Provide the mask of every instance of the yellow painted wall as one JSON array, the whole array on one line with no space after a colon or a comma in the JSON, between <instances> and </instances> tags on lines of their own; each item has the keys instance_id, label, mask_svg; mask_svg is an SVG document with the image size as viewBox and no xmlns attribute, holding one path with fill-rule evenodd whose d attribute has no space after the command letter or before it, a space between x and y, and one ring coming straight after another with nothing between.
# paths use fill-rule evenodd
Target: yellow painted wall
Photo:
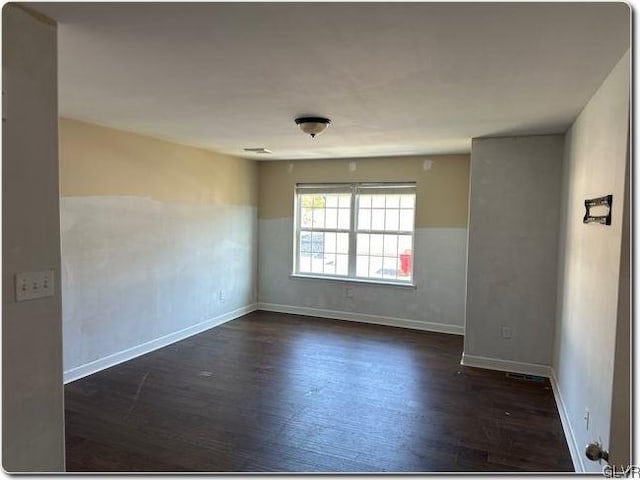
<instances>
[{"instance_id":1,"label":"yellow painted wall","mask_svg":"<svg viewBox=\"0 0 640 480\"><path fill-rule=\"evenodd\" d=\"M285 161L265 161L259 163L259 218L264 219L293 217L294 189L296 183L406 181L416 182L417 192L416 227L466 227L468 219L468 202L470 155L440 155L430 156L360 159ZM432 162L430 169L426 170L422 167L426 159ZM356 170L351 172L348 165L352 162L356 162Z\"/></svg>"},{"instance_id":2,"label":"yellow painted wall","mask_svg":"<svg viewBox=\"0 0 640 480\"><path fill-rule=\"evenodd\" d=\"M257 206L258 167L255 161L232 157L201 149L173 143L142 135L126 132L66 118L59 118L61 196L89 196L122 195L142 196L166 202Z\"/></svg>"}]
</instances>

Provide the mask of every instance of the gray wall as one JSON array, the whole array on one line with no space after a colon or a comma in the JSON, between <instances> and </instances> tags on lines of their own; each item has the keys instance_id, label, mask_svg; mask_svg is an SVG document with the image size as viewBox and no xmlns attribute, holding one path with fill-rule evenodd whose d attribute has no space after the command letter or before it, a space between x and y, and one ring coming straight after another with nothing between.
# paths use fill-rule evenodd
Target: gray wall
<instances>
[{"instance_id":1,"label":"gray wall","mask_svg":"<svg viewBox=\"0 0 640 480\"><path fill-rule=\"evenodd\" d=\"M565 145L559 266L559 284L556 338L553 365L558 387L572 431L575 448L581 450L586 443L601 439L607 448L609 444L614 367L616 326L618 314L624 188L628 141L630 60L627 52L588 103L567 133ZM608 227L582 224L584 199L613 194L612 224ZM586 469L592 471L601 471L602 466L595 462L590 462L580 455ZM588 427L584 419L585 409L590 410L590 421Z\"/></svg>"},{"instance_id":2,"label":"gray wall","mask_svg":"<svg viewBox=\"0 0 640 480\"><path fill-rule=\"evenodd\" d=\"M497 360L492 366L518 370L517 365L503 362L519 362L532 365L547 366L551 365L556 299L557 247L563 146L563 135L474 139L472 144L466 316L464 351L464 362L469 365ZM511 339L502 338L502 325L512 329ZM522 365L522 369L527 370L528 365Z\"/></svg>"},{"instance_id":3,"label":"gray wall","mask_svg":"<svg viewBox=\"0 0 640 480\"><path fill-rule=\"evenodd\" d=\"M259 305L262 309L401 326L411 328L461 334L464 316L465 258L467 232L465 228L416 228L415 233L415 254L414 273L416 288L375 285L352 282L291 278L293 242L293 219L259 219ZM347 298L344 291L349 286L352 296Z\"/></svg>"},{"instance_id":4,"label":"gray wall","mask_svg":"<svg viewBox=\"0 0 640 480\"><path fill-rule=\"evenodd\" d=\"M168 204L136 197L63 197L61 202L63 275L62 284L64 319L64 374L66 383L169 344L254 310L256 300L255 287L256 279L257 239L256 208L248 206L200 206Z\"/></svg>"},{"instance_id":5,"label":"gray wall","mask_svg":"<svg viewBox=\"0 0 640 480\"><path fill-rule=\"evenodd\" d=\"M627 162L625 180L625 189L619 283L617 324L616 329L615 349L610 436L610 462L614 465L631 465L631 394L630 390L631 384L631 260L630 217L630 171L629 154L627 150Z\"/></svg>"},{"instance_id":6,"label":"gray wall","mask_svg":"<svg viewBox=\"0 0 640 480\"><path fill-rule=\"evenodd\" d=\"M8 471L63 471L64 465L61 306L60 288L56 288L55 296L16 303L14 291L14 275L19 272L54 269L56 286L60 286L60 262L58 180L57 96L57 36L55 23L32 15L13 4L5 4L3 8L3 186L3 229L2 394L2 467Z\"/></svg>"}]
</instances>

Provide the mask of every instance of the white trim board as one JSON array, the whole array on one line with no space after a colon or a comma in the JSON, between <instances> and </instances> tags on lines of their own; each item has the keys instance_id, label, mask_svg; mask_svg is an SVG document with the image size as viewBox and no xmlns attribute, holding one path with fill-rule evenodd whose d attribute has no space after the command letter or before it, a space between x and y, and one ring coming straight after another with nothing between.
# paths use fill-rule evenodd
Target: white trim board
<instances>
[{"instance_id":1,"label":"white trim board","mask_svg":"<svg viewBox=\"0 0 640 480\"><path fill-rule=\"evenodd\" d=\"M460 364L466 366L502 371L546 377L550 377L551 371L551 367L546 365L498 359L479 356L469 355L463 352Z\"/></svg>"},{"instance_id":2,"label":"white trim board","mask_svg":"<svg viewBox=\"0 0 640 480\"><path fill-rule=\"evenodd\" d=\"M554 396L565 436L569 449L575 471L578 473L582 473L586 472L582 459L581 450L577 442L571 425L566 407L560 391L559 385L554 369L551 370L550 380Z\"/></svg>"},{"instance_id":3,"label":"white trim board","mask_svg":"<svg viewBox=\"0 0 640 480\"><path fill-rule=\"evenodd\" d=\"M464 327L462 326L427 322L410 319L399 318L353 312L339 311L296 306L266 303L259 302L258 305L258 310L274 312L294 314L341 320L351 321L404 328L441 333L464 335Z\"/></svg>"},{"instance_id":4,"label":"white trim board","mask_svg":"<svg viewBox=\"0 0 640 480\"><path fill-rule=\"evenodd\" d=\"M105 369L169 345L197 334L257 310L257 304L254 303L234 310L180 330L144 343L67 370L63 374L63 382L66 384Z\"/></svg>"}]
</instances>

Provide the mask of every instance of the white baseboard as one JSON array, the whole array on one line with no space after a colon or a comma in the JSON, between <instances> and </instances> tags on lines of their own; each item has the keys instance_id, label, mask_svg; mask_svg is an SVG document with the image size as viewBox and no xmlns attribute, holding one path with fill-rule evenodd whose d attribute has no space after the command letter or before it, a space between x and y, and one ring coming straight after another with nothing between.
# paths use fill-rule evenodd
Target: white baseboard
<instances>
[{"instance_id":1,"label":"white baseboard","mask_svg":"<svg viewBox=\"0 0 640 480\"><path fill-rule=\"evenodd\" d=\"M442 333L464 335L464 327L462 326L444 324L427 322L409 319L390 317L354 312L338 311L305 307L267 303L258 303L258 310L302 315L350 321L397 327Z\"/></svg>"},{"instance_id":2,"label":"white baseboard","mask_svg":"<svg viewBox=\"0 0 640 480\"><path fill-rule=\"evenodd\" d=\"M166 346L194 335L237 318L241 316L257 310L257 304L254 303L226 313L205 321L178 331L127 349L90 362L80 366L64 371L63 378L64 384L68 383L129 360Z\"/></svg>"},{"instance_id":3,"label":"white baseboard","mask_svg":"<svg viewBox=\"0 0 640 480\"><path fill-rule=\"evenodd\" d=\"M498 359L480 356L470 355L463 353L460 364L466 366L516 373L546 377L550 377L551 367L546 365Z\"/></svg>"},{"instance_id":4,"label":"white baseboard","mask_svg":"<svg viewBox=\"0 0 640 480\"><path fill-rule=\"evenodd\" d=\"M564 432L570 452L575 471L578 473L582 473L586 472L582 459L581 450L577 442L571 425L566 407L560 391L559 385L554 369L551 370L550 381Z\"/></svg>"}]
</instances>

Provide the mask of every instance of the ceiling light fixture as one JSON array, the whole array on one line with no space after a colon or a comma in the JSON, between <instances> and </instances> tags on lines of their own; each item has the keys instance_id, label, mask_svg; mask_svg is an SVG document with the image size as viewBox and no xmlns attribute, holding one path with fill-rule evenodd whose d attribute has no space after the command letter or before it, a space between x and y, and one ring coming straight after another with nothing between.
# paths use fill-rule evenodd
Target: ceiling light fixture
<instances>
[{"instance_id":1,"label":"ceiling light fixture","mask_svg":"<svg viewBox=\"0 0 640 480\"><path fill-rule=\"evenodd\" d=\"M295 119L295 122L304 133L309 134L313 139L317 135L324 131L331 122L329 119L322 117L300 117Z\"/></svg>"}]
</instances>

